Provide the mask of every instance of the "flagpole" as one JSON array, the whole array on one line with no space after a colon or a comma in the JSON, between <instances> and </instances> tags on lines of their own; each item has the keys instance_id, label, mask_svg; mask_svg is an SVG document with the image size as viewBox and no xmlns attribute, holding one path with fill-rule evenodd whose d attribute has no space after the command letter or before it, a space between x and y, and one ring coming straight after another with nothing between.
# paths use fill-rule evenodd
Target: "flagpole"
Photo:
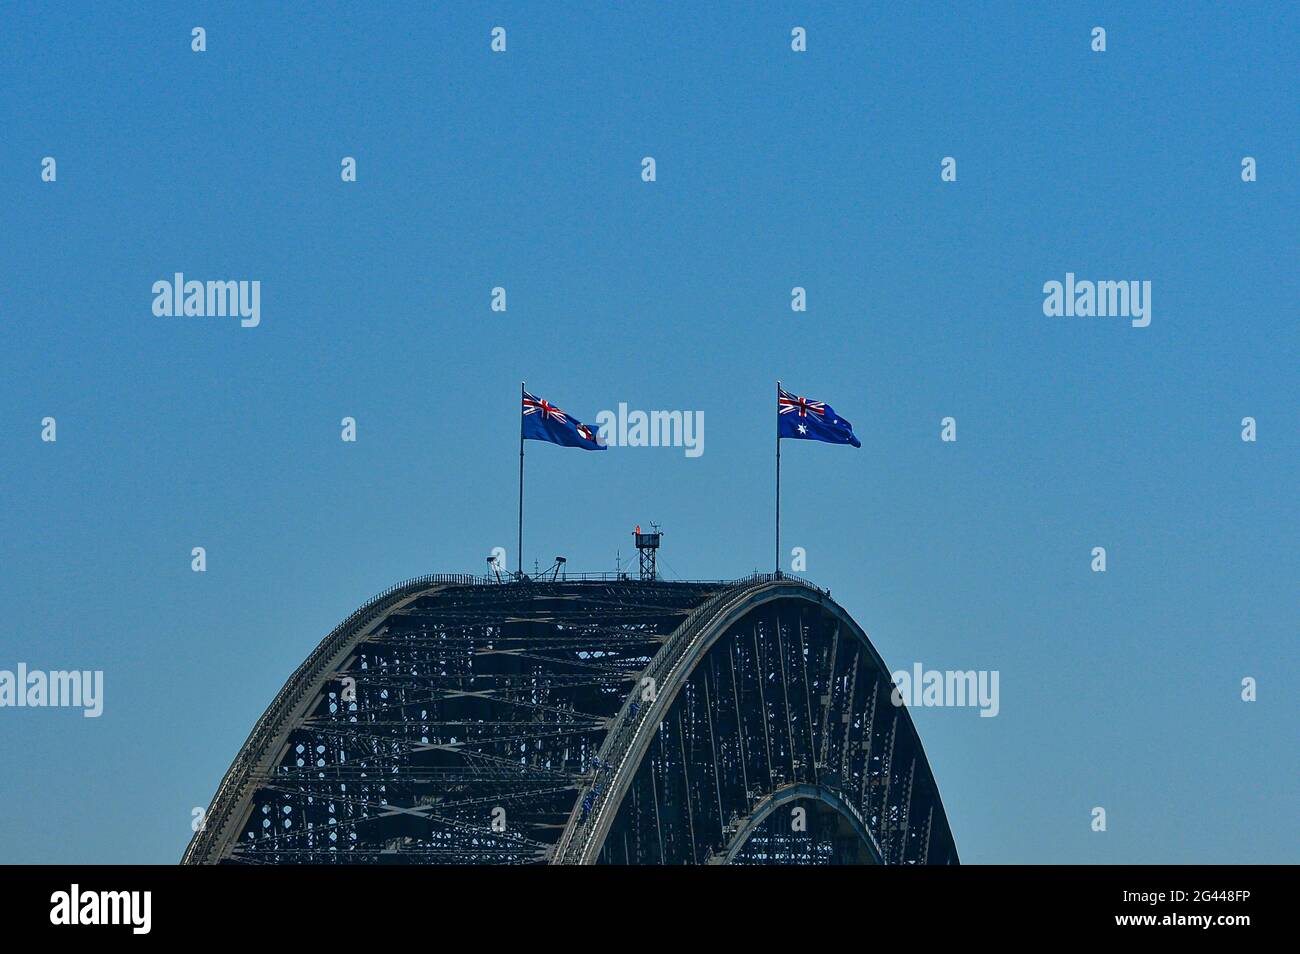
<instances>
[{"instance_id":1,"label":"flagpole","mask_svg":"<svg viewBox=\"0 0 1300 954\"><path fill-rule=\"evenodd\" d=\"M523 404L526 382L521 382L521 400L519 408L520 417L519 468L519 505L518 520L517 579L522 579L523 570L522 537L523 513L524 456L523 411Z\"/></svg>"},{"instance_id":2,"label":"flagpole","mask_svg":"<svg viewBox=\"0 0 1300 954\"><path fill-rule=\"evenodd\" d=\"M776 409L777 413L775 418L776 426L776 505L775 509L776 521L776 563L775 567L776 573L779 577L781 564L780 531L780 451L779 398L781 386L778 379L777 384L778 405Z\"/></svg>"}]
</instances>

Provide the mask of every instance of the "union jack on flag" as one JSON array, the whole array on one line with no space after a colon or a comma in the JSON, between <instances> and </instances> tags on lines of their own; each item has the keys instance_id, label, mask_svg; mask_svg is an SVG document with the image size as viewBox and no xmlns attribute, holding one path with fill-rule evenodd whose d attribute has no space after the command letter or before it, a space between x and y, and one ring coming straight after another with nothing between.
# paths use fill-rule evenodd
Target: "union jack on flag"
<instances>
[{"instance_id":1,"label":"union jack on flag","mask_svg":"<svg viewBox=\"0 0 1300 954\"><path fill-rule=\"evenodd\" d=\"M543 399L539 399L532 395L525 392L523 400L523 412L525 416L536 413L540 413L563 424L567 422L567 417L563 411Z\"/></svg>"},{"instance_id":2,"label":"union jack on flag","mask_svg":"<svg viewBox=\"0 0 1300 954\"><path fill-rule=\"evenodd\" d=\"M803 439L850 445L860 448L860 442L853 433L851 423L837 415L833 408L824 402L816 401L787 392L778 385L778 438Z\"/></svg>"},{"instance_id":3,"label":"union jack on flag","mask_svg":"<svg viewBox=\"0 0 1300 954\"><path fill-rule=\"evenodd\" d=\"M814 401L801 397L791 395L783 390L779 390L778 403L780 414L797 413L799 417L805 417L809 412L821 415L825 414L825 403Z\"/></svg>"},{"instance_id":4,"label":"union jack on flag","mask_svg":"<svg viewBox=\"0 0 1300 954\"><path fill-rule=\"evenodd\" d=\"M525 391L522 402L521 433L523 438L543 441L590 450L607 450L606 445L600 441L595 431L568 415L556 406Z\"/></svg>"}]
</instances>

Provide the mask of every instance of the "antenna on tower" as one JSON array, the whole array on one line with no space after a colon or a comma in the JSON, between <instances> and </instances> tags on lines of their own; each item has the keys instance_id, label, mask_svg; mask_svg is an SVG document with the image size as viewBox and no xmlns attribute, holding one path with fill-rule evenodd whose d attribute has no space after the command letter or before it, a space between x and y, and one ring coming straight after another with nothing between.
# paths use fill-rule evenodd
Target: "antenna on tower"
<instances>
[{"instance_id":1,"label":"antenna on tower","mask_svg":"<svg viewBox=\"0 0 1300 954\"><path fill-rule=\"evenodd\" d=\"M661 534L659 525L652 522L653 531L649 533L643 533L639 524L634 528L635 542L640 558L640 580L645 581L652 581L656 579L656 554L661 542Z\"/></svg>"}]
</instances>

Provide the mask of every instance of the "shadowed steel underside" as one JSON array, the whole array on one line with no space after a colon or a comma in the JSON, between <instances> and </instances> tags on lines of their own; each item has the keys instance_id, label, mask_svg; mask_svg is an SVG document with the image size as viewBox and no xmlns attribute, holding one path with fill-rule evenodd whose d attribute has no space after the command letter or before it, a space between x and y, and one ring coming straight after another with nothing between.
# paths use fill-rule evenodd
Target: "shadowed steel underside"
<instances>
[{"instance_id":1,"label":"shadowed steel underside","mask_svg":"<svg viewBox=\"0 0 1300 954\"><path fill-rule=\"evenodd\" d=\"M182 863L952 864L958 857L933 776L907 711L892 704L889 672L859 626L826 593L799 579L762 575L734 582L671 582L618 579L492 583L456 576L426 577L400 584L365 604L326 638L290 678L255 727L222 781Z\"/></svg>"}]
</instances>

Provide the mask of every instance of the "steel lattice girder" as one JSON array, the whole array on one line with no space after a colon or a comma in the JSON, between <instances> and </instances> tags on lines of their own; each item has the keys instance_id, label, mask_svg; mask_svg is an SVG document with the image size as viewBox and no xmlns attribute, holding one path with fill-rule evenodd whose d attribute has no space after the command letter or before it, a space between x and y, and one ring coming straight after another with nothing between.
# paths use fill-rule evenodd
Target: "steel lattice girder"
<instances>
[{"instance_id":1,"label":"steel lattice girder","mask_svg":"<svg viewBox=\"0 0 1300 954\"><path fill-rule=\"evenodd\" d=\"M889 702L890 674L858 625L822 591L790 577L758 576L733 583L598 581L482 583L454 578L425 578L400 585L365 605L323 641L281 690L233 762L183 860L187 863L956 863L957 855L935 784L909 715Z\"/></svg>"}]
</instances>

